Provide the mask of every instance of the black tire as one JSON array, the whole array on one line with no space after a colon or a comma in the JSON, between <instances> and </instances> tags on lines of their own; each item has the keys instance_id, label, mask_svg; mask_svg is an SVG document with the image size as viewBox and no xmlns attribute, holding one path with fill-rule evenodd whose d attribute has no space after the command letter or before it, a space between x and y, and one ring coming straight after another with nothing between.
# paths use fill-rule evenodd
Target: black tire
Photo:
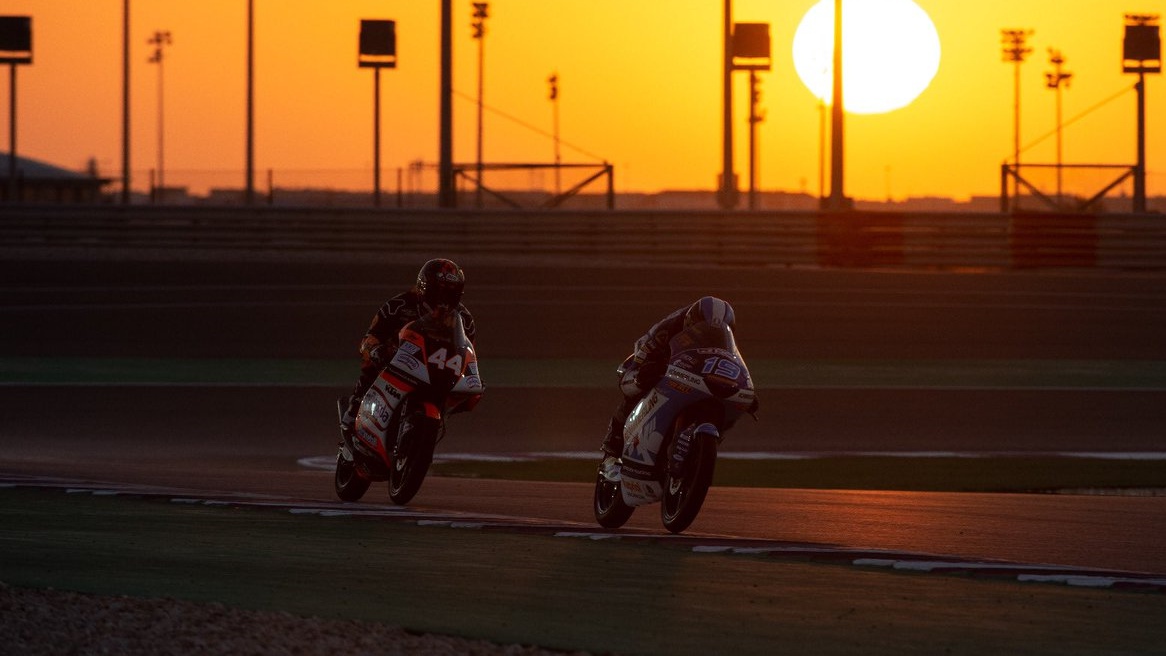
<instances>
[{"instance_id":1,"label":"black tire","mask_svg":"<svg viewBox=\"0 0 1166 656\"><path fill-rule=\"evenodd\" d=\"M337 497L343 501L354 502L360 500L370 486L370 481L359 474L353 461L347 460L338 452L334 481L334 486Z\"/></svg>"},{"instance_id":2,"label":"black tire","mask_svg":"<svg viewBox=\"0 0 1166 656\"><path fill-rule=\"evenodd\" d=\"M388 483L389 495L393 502L399 505L407 504L418 492L431 465L436 444L440 423L422 416L409 422L405 429L410 432L401 439L404 447L394 460Z\"/></svg>"},{"instance_id":3,"label":"black tire","mask_svg":"<svg viewBox=\"0 0 1166 656\"><path fill-rule=\"evenodd\" d=\"M700 510L713 478L717 454L716 440L709 435L698 435L694 437L684 475L677 479L666 473L664 481L664 494L661 504L661 515L663 524L668 531L675 534L684 531L693 522Z\"/></svg>"},{"instance_id":4,"label":"black tire","mask_svg":"<svg viewBox=\"0 0 1166 656\"><path fill-rule=\"evenodd\" d=\"M626 523L634 511L634 507L627 505L623 499L620 483L608 480L601 472L597 472L597 477L593 499L593 509L596 520L603 527L609 529L619 528Z\"/></svg>"}]
</instances>

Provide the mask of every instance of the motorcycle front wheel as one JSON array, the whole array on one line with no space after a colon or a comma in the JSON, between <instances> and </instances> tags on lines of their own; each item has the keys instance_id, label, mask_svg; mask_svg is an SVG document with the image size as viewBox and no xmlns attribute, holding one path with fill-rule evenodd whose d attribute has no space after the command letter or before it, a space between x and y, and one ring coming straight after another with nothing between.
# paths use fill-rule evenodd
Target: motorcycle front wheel
<instances>
[{"instance_id":1,"label":"motorcycle front wheel","mask_svg":"<svg viewBox=\"0 0 1166 656\"><path fill-rule=\"evenodd\" d=\"M401 437L399 450L393 461L388 484L390 499L399 506L409 502L419 490L432 462L440 425L437 421L421 415L412 418L402 429L404 433Z\"/></svg>"},{"instance_id":2,"label":"motorcycle front wheel","mask_svg":"<svg viewBox=\"0 0 1166 656\"><path fill-rule=\"evenodd\" d=\"M335 493L341 501L356 502L363 496L370 486L370 481L358 473L354 461L345 458L342 452L338 452L334 480Z\"/></svg>"},{"instance_id":3,"label":"motorcycle front wheel","mask_svg":"<svg viewBox=\"0 0 1166 656\"><path fill-rule=\"evenodd\" d=\"M697 435L687 456L683 474L679 477L673 477L670 473L666 474L664 484L664 494L661 504L661 516L664 527L672 533L680 533L689 527L699 513L713 478L717 453L717 445L715 439L706 435Z\"/></svg>"},{"instance_id":4,"label":"motorcycle front wheel","mask_svg":"<svg viewBox=\"0 0 1166 656\"><path fill-rule=\"evenodd\" d=\"M614 529L622 526L628 521L635 508L624 503L620 482L609 481L601 472L597 472L597 477L593 499L593 509L596 520L603 528Z\"/></svg>"}]
</instances>

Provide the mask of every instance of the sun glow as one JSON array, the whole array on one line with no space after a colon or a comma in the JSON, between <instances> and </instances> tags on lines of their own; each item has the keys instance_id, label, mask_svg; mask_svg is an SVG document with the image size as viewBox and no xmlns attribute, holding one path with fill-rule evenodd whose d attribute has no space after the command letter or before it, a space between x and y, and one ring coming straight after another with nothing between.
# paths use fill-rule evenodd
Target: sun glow
<instances>
[{"instance_id":1,"label":"sun glow","mask_svg":"<svg viewBox=\"0 0 1166 656\"><path fill-rule=\"evenodd\" d=\"M860 114L884 113L904 107L914 101L928 86L938 70L940 58L940 41L935 27L927 13L911 0L843 0L843 103L847 111ZM795 34L793 45L793 59L799 77L813 95L827 103L832 103L834 0L821 0L804 15Z\"/></svg>"}]
</instances>

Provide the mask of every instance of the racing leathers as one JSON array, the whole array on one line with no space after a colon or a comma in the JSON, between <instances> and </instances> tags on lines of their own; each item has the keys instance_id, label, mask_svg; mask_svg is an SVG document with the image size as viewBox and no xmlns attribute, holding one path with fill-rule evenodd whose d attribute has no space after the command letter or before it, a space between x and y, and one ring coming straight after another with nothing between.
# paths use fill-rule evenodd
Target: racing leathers
<instances>
[{"instance_id":1,"label":"racing leathers","mask_svg":"<svg viewBox=\"0 0 1166 656\"><path fill-rule=\"evenodd\" d=\"M348 407L341 420L341 429L348 432L352 430L360 404L365 394L383 368L392 358L399 344L399 331L406 325L429 311L418 290L414 288L388 299L379 309L358 346L361 359L360 374L348 403ZM460 302L456 308L462 319L464 331L471 344L476 340L476 330L472 315Z\"/></svg>"},{"instance_id":2,"label":"racing leathers","mask_svg":"<svg viewBox=\"0 0 1166 656\"><path fill-rule=\"evenodd\" d=\"M620 456L623 448L623 427L630 413L643 396L657 384L665 372L670 355L669 343L673 337L684 329L689 306L684 306L674 311L656 323L635 342L633 352L617 370L620 390L624 397L614 411L601 449L608 455Z\"/></svg>"}]
</instances>

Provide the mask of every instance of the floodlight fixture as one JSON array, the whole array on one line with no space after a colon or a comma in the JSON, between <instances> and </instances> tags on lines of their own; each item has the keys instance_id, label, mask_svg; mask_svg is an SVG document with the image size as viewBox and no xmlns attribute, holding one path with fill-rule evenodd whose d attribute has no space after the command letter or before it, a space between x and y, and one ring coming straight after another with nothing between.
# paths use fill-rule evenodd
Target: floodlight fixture
<instances>
[{"instance_id":1,"label":"floodlight fixture","mask_svg":"<svg viewBox=\"0 0 1166 656\"><path fill-rule=\"evenodd\" d=\"M0 16L0 63L13 64L32 64L31 16Z\"/></svg>"},{"instance_id":2,"label":"floodlight fixture","mask_svg":"<svg viewBox=\"0 0 1166 656\"><path fill-rule=\"evenodd\" d=\"M1141 14L1127 14L1123 47L1123 73L1161 73L1161 49L1160 28L1158 24L1159 15Z\"/></svg>"},{"instance_id":3,"label":"floodlight fixture","mask_svg":"<svg viewBox=\"0 0 1166 656\"><path fill-rule=\"evenodd\" d=\"M395 21L391 20L362 20L359 35L358 66L362 68L395 68L397 64Z\"/></svg>"},{"instance_id":4,"label":"floodlight fixture","mask_svg":"<svg viewBox=\"0 0 1166 656\"><path fill-rule=\"evenodd\" d=\"M485 19L489 17L488 10L488 2L472 2L473 10L472 17L476 20L471 23L473 29L472 38L477 39L483 38L485 34Z\"/></svg>"},{"instance_id":5,"label":"floodlight fixture","mask_svg":"<svg viewBox=\"0 0 1166 656\"><path fill-rule=\"evenodd\" d=\"M732 37L733 59L733 70L771 70L771 43L768 23L739 23L735 24Z\"/></svg>"}]
</instances>

